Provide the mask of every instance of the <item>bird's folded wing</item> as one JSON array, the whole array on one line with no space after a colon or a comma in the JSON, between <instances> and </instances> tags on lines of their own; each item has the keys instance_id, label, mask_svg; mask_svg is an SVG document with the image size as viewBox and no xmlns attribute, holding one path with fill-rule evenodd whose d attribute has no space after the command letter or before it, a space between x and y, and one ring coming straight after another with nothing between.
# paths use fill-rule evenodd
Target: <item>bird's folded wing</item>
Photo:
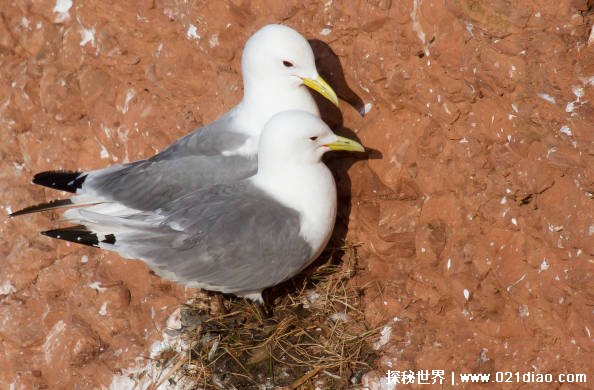
<instances>
[{"instance_id":1,"label":"bird's folded wing","mask_svg":"<svg viewBox=\"0 0 594 390\"><path fill-rule=\"evenodd\" d=\"M313 253L311 246L300 236L300 218L297 212L280 204L247 181L226 185L218 185L205 190L196 191L169 204L159 211L159 218L155 218L141 226L136 226L116 234L115 250L126 256L143 259L159 274L186 283L193 281L196 287L215 288L228 293L257 290L280 283L298 272L310 259Z\"/></svg>"},{"instance_id":2,"label":"bird's folded wing","mask_svg":"<svg viewBox=\"0 0 594 390\"><path fill-rule=\"evenodd\" d=\"M246 140L247 136L229 130L230 120L225 116L214 123L187 135L157 155L149 159L89 172L84 183L84 190L102 200L116 201L130 208L142 210L149 210L159 207L168 201L175 199L198 188L234 181L253 175L258 167L255 156L250 158L239 155L230 155L225 152L239 148Z\"/></svg>"}]
</instances>

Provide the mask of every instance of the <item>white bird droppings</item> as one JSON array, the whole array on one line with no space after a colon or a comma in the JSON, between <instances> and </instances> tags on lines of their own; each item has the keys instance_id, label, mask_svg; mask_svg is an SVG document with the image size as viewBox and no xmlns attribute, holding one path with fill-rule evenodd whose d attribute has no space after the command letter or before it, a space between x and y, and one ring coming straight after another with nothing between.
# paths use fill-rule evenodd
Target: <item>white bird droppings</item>
<instances>
[{"instance_id":1,"label":"white bird droppings","mask_svg":"<svg viewBox=\"0 0 594 390\"><path fill-rule=\"evenodd\" d=\"M390 339L392 331L392 327L387 325L385 326L384 326L380 332L380 338L375 342L373 346L374 350L379 350L380 348L388 343Z\"/></svg>"},{"instance_id":2,"label":"white bird droppings","mask_svg":"<svg viewBox=\"0 0 594 390\"><path fill-rule=\"evenodd\" d=\"M213 48L219 45L219 38L217 33L214 33L209 40L209 45L212 49Z\"/></svg>"},{"instance_id":3,"label":"white bird droppings","mask_svg":"<svg viewBox=\"0 0 594 390\"><path fill-rule=\"evenodd\" d=\"M187 31L186 35L188 39L196 39L196 40L200 39L200 35L198 34L196 26L195 26L192 24L190 24Z\"/></svg>"},{"instance_id":4,"label":"white bird droppings","mask_svg":"<svg viewBox=\"0 0 594 390\"><path fill-rule=\"evenodd\" d=\"M68 13L73 4L71 0L57 0L55 5L53 9L53 12L58 13Z\"/></svg>"},{"instance_id":5,"label":"white bird droppings","mask_svg":"<svg viewBox=\"0 0 594 390\"><path fill-rule=\"evenodd\" d=\"M108 159L109 157L109 153L105 146L101 144L100 145L101 149L100 154L100 158L103 159Z\"/></svg>"},{"instance_id":6,"label":"white bird droppings","mask_svg":"<svg viewBox=\"0 0 594 390\"><path fill-rule=\"evenodd\" d=\"M572 86L572 92L576 97L578 100L585 95L585 91L583 87L579 86Z\"/></svg>"},{"instance_id":7,"label":"white bird droppings","mask_svg":"<svg viewBox=\"0 0 594 390\"><path fill-rule=\"evenodd\" d=\"M546 101L550 103L555 104L556 102L555 98L548 94L544 93L538 93L537 96Z\"/></svg>"},{"instance_id":8,"label":"white bird droppings","mask_svg":"<svg viewBox=\"0 0 594 390\"><path fill-rule=\"evenodd\" d=\"M363 108L363 114L365 115L370 112L373 106L373 104L371 103L366 103Z\"/></svg>"},{"instance_id":9,"label":"white bird droppings","mask_svg":"<svg viewBox=\"0 0 594 390\"><path fill-rule=\"evenodd\" d=\"M94 289L99 292L102 292L108 289L101 287L101 283L97 281L96 281L91 283L87 286L89 287L93 289Z\"/></svg>"},{"instance_id":10,"label":"white bird droppings","mask_svg":"<svg viewBox=\"0 0 594 390\"><path fill-rule=\"evenodd\" d=\"M547 263L546 259L545 257L540 265L540 271L544 271L548 270L550 266L548 262Z\"/></svg>"},{"instance_id":11,"label":"white bird droppings","mask_svg":"<svg viewBox=\"0 0 594 390\"><path fill-rule=\"evenodd\" d=\"M464 289L463 292L463 293L465 300L468 300L470 296L470 293L468 289Z\"/></svg>"},{"instance_id":12,"label":"white bird droppings","mask_svg":"<svg viewBox=\"0 0 594 390\"><path fill-rule=\"evenodd\" d=\"M332 31L330 28L323 28L319 33L320 35L325 36L329 35Z\"/></svg>"},{"instance_id":13,"label":"white bird droppings","mask_svg":"<svg viewBox=\"0 0 594 390\"><path fill-rule=\"evenodd\" d=\"M81 37L80 46L82 47L89 43L94 47L95 41L94 33L95 33L94 29L88 29L84 27L81 26L80 33Z\"/></svg>"},{"instance_id":14,"label":"white bird droppings","mask_svg":"<svg viewBox=\"0 0 594 390\"><path fill-rule=\"evenodd\" d=\"M101 307L99 311L99 315L104 316L107 314L107 302L104 302Z\"/></svg>"},{"instance_id":15,"label":"white bird droppings","mask_svg":"<svg viewBox=\"0 0 594 390\"><path fill-rule=\"evenodd\" d=\"M59 23L65 22L70 19L69 11L73 4L71 0L57 0L55 5L52 11L57 14L53 22Z\"/></svg>"},{"instance_id":16,"label":"white bird droppings","mask_svg":"<svg viewBox=\"0 0 594 390\"><path fill-rule=\"evenodd\" d=\"M9 282L11 281L6 280L0 284L0 295L10 295L11 293L16 291L15 287Z\"/></svg>"},{"instance_id":17,"label":"white bird droppings","mask_svg":"<svg viewBox=\"0 0 594 390\"><path fill-rule=\"evenodd\" d=\"M423 43L424 49L424 53L428 58L430 54L428 47L426 39L426 35L424 32L418 17L419 12L422 1L420 0L413 0L413 9L410 15L412 20L412 24L413 30L417 35L418 39Z\"/></svg>"},{"instance_id":18,"label":"white bird droppings","mask_svg":"<svg viewBox=\"0 0 594 390\"><path fill-rule=\"evenodd\" d=\"M44 344L43 345L44 356L47 363L50 363L52 360L54 349L60 344L59 340L66 329L66 324L64 321L60 320L53 326L47 336Z\"/></svg>"},{"instance_id":19,"label":"white bird droppings","mask_svg":"<svg viewBox=\"0 0 594 390\"><path fill-rule=\"evenodd\" d=\"M570 128L566 125L563 125L560 129L559 131L562 133L567 135L568 136L572 136L572 132Z\"/></svg>"},{"instance_id":20,"label":"white bird droppings","mask_svg":"<svg viewBox=\"0 0 594 390\"><path fill-rule=\"evenodd\" d=\"M336 312L329 316L329 319L334 322L347 322L351 319L350 318L346 312L347 311L343 311L339 312Z\"/></svg>"},{"instance_id":21,"label":"white bird droppings","mask_svg":"<svg viewBox=\"0 0 594 390\"><path fill-rule=\"evenodd\" d=\"M136 93L134 89L133 90L132 88L128 90L125 97L124 106L123 106L121 111L122 113L126 113L128 111L130 102L134 97Z\"/></svg>"}]
</instances>

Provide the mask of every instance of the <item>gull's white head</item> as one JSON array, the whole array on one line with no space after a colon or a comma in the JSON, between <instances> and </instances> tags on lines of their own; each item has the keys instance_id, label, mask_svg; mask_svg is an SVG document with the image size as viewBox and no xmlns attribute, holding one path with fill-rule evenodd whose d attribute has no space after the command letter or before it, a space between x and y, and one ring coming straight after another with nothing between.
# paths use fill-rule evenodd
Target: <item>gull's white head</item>
<instances>
[{"instance_id":1,"label":"gull's white head","mask_svg":"<svg viewBox=\"0 0 594 390\"><path fill-rule=\"evenodd\" d=\"M277 168L288 165L307 165L320 163L322 157L327 151L336 150L364 152L363 146L357 142L334 134L328 126L318 117L305 111L284 111L273 116L264 127L260 139L258 157L259 169L273 167Z\"/></svg>"},{"instance_id":2,"label":"gull's white head","mask_svg":"<svg viewBox=\"0 0 594 390\"><path fill-rule=\"evenodd\" d=\"M304 93L305 86L313 89L337 105L338 101L335 93L329 85L320 77L316 68L314 54L311 47L306 39L296 31L286 26L275 24L265 26L252 35L245 45L242 57L242 71L246 96L252 93L261 95L268 94L270 99L283 99L283 94L292 94Z\"/></svg>"}]
</instances>

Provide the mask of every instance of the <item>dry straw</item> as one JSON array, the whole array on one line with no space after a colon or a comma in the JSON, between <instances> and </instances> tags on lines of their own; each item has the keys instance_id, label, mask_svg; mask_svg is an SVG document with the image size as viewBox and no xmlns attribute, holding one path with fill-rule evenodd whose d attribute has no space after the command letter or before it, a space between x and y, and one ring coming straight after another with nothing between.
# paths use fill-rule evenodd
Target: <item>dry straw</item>
<instances>
[{"instance_id":1,"label":"dry straw","mask_svg":"<svg viewBox=\"0 0 594 390\"><path fill-rule=\"evenodd\" d=\"M267 309L242 299L210 295L205 299L198 298L182 309L182 325L181 336L188 347L182 353L163 352L158 358L163 371L155 387L164 384L174 385L192 383L195 388L214 389L240 389L249 388L272 389L312 389L317 385L323 388L348 388L357 384L364 373L370 370L374 358L370 343L379 330L366 327L360 307L363 288L354 285L352 278L356 271L356 245L350 244L332 251L325 256L325 264L311 268L300 280L274 289L269 301L273 302ZM332 261L340 257L341 261Z\"/></svg>"}]
</instances>

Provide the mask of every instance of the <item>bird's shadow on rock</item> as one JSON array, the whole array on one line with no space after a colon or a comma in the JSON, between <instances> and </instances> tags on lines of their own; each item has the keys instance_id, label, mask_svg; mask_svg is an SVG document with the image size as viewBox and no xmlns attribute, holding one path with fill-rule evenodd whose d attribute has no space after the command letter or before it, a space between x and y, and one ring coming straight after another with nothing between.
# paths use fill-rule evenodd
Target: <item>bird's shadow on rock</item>
<instances>
[{"instance_id":1,"label":"bird's shadow on rock","mask_svg":"<svg viewBox=\"0 0 594 390\"><path fill-rule=\"evenodd\" d=\"M327 43L313 38L309 42L313 50L317 68L319 73L332 87L340 99L354 108L363 116L364 110L364 100L351 89L346 80L342 66L339 58ZM315 98L324 120L334 129L335 126L342 127L342 114L339 108L335 106L330 102L319 95L315 94Z\"/></svg>"},{"instance_id":2,"label":"bird's shadow on rock","mask_svg":"<svg viewBox=\"0 0 594 390\"><path fill-rule=\"evenodd\" d=\"M367 147L365 153L336 152L325 155L324 160L334 174L337 188L337 217L331 240L323 254L301 273L285 282L264 291L263 297L268 310L272 309L275 299L302 288L304 284L309 287L315 283L310 278L319 266L329 261L333 264L339 264L344 253L340 248L344 246L348 230L348 224L351 211L351 180L347 172L355 162L362 160L379 159L383 157L380 151ZM364 102L347 84L339 58L326 43L313 39L310 43L314 51L317 67L320 74L333 88L341 100L345 101L363 115L364 109ZM344 126L342 113L340 109L318 94L313 93L314 97L320 110L321 117L337 134L361 142L356 133L350 128Z\"/></svg>"}]
</instances>

